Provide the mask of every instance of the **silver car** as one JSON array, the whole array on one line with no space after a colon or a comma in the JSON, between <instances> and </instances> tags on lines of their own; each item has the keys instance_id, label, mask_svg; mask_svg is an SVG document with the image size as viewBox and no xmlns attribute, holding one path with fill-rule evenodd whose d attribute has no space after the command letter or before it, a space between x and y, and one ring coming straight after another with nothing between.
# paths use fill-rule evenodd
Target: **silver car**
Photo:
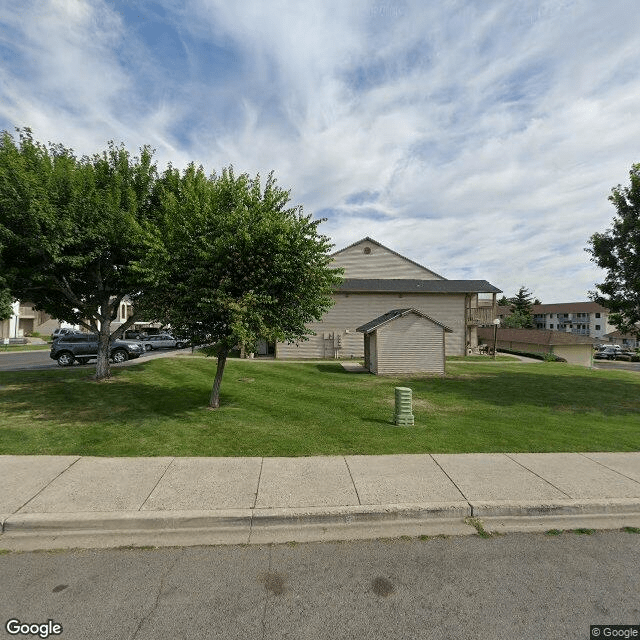
<instances>
[{"instance_id":1,"label":"silver car","mask_svg":"<svg viewBox=\"0 0 640 640\"><path fill-rule=\"evenodd\" d=\"M165 348L184 348L184 342L176 339L172 335L165 333L149 336L140 339L140 341L143 345L145 350L148 351Z\"/></svg>"}]
</instances>

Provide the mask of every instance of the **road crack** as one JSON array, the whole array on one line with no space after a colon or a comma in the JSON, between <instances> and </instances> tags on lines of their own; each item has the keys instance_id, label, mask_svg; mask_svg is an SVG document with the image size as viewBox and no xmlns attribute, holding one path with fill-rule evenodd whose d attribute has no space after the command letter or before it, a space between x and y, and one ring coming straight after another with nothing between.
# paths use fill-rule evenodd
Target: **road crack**
<instances>
[{"instance_id":1,"label":"road crack","mask_svg":"<svg viewBox=\"0 0 640 640\"><path fill-rule=\"evenodd\" d=\"M157 611L166 580L178 562L184 554L184 549L182 549L175 559L166 570L160 578L159 588L152 606L148 612L140 620L130 640L136 640L143 626L151 617Z\"/></svg>"}]
</instances>

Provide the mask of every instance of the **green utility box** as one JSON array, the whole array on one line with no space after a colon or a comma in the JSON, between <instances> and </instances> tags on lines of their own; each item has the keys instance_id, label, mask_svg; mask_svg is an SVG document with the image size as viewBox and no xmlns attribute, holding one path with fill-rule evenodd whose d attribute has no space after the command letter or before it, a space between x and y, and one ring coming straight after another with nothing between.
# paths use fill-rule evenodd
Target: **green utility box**
<instances>
[{"instance_id":1,"label":"green utility box","mask_svg":"<svg viewBox=\"0 0 640 640\"><path fill-rule=\"evenodd\" d=\"M395 414L394 421L396 425L403 426L414 426L414 417L412 411L412 391L410 388L402 387L395 387Z\"/></svg>"}]
</instances>

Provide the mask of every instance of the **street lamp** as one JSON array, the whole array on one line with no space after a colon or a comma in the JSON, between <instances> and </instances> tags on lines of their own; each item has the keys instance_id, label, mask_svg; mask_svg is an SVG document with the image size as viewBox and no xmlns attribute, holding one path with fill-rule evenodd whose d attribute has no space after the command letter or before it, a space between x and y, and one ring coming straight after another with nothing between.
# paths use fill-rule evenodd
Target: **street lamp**
<instances>
[{"instance_id":1,"label":"street lamp","mask_svg":"<svg viewBox=\"0 0 640 640\"><path fill-rule=\"evenodd\" d=\"M497 330L500 325L500 320L501 319L497 318L493 320L494 330L494 335L493 356L494 361L496 358L497 335Z\"/></svg>"}]
</instances>

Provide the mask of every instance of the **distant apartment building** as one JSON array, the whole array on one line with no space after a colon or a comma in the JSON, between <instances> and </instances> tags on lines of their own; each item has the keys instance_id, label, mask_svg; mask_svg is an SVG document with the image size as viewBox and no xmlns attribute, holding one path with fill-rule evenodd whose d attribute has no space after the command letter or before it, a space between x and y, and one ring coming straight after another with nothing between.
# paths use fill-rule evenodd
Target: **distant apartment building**
<instances>
[{"instance_id":1,"label":"distant apartment building","mask_svg":"<svg viewBox=\"0 0 640 640\"><path fill-rule=\"evenodd\" d=\"M609 333L613 332L617 329L608 322L609 310L594 302L574 302L572 303L547 304L533 305L533 320L535 329L559 331L606 341ZM511 312L509 306L499 306L499 315L501 319L507 317Z\"/></svg>"},{"instance_id":2,"label":"distant apartment building","mask_svg":"<svg viewBox=\"0 0 640 640\"><path fill-rule=\"evenodd\" d=\"M595 302L575 302L573 303L548 304L534 305L533 310L534 324L536 328L560 331L605 340L605 335L617 329L608 322L609 311Z\"/></svg>"}]
</instances>

